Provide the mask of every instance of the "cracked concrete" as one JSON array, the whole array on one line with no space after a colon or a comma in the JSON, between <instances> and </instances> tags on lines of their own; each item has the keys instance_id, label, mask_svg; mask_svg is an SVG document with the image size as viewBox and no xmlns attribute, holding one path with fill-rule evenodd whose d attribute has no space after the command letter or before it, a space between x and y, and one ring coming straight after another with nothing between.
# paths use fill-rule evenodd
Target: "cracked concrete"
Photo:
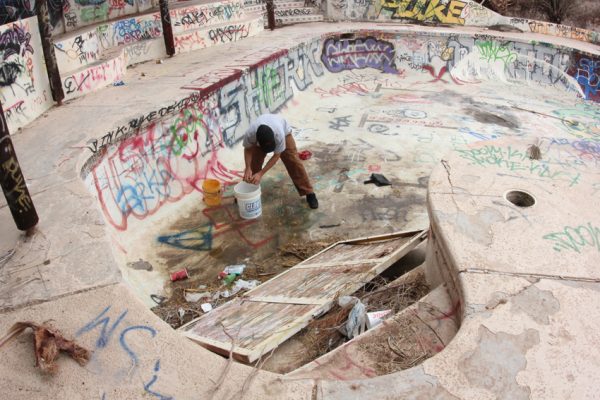
<instances>
[{"instance_id":1,"label":"cracked concrete","mask_svg":"<svg viewBox=\"0 0 600 400\"><path fill-rule=\"evenodd\" d=\"M422 177L437 165L429 181L428 206L438 246L448 260L438 267L458 289L450 295L459 298L460 330L442 352L418 366L399 373L362 380L289 380L260 371L244 393L247 398L352 399L412 398L425 399L489 399L497 397L555 399L591 399L597 397L597 372L600 368L600 276L597 251L590 238L581 240L573 236L598 223L596 206L598 170L594 160L570 144L581 135L563 124L564 119L545 117L566 104L583 104L551 88L520 85L510 86L509 102L523 102L544 112L513 111L518 118L535 115L520 127L549 136L541 145L543 156L564 169L559 175L541 172L542 162L528 162L513 172L511 163L485 162L475 156L482 152L525 151L530 141L505 132L506 140L492 140L504 123L492 117L492 127L481 126L476 144L472 132L455 132L456 128L477 124L476 118L466 119L446 108L478 96L494 105L506 101L497 97L506 82L450 87L447 81L429 83L432 93L420 92L414 87L426 74L409 76L410 87L392 87L375 93L384 108L399 102L421 105L446 126L431 129L420 125L384 132L376 125L372 136L349 129L344 132L341 120L325 121L320 128L333 134L325 139L343 143L337 153L325 147L323 159L365 164L365 172L347 171L348 180L329 167L320 181L323 192L346 193L371 166L364 161L376 157L380 167L391 160L389 143L414 144L416 152L399 157L392 171L399 180L410 169L411 175L402 187L422 191L412 198L424 209ZM95 352L93 364L83 369L61 358L61 374L52 381L38 375L32 364L31 347L27 336L2 349L4 361L0 377L6 398L30 398L32 393L51 398L138 398L157 394L175 398L210 397L226 361L184 339L148 311L123 280L118 267L139 259L131 246L99 221L104 218L93 199L74 180L87 156L80 151L88 140L135 116L183 96L181 85L229 64L232 51L241 56L287 49L310 35L365 29L374 34L372 23L343 23L335 24L310 24L282 29L233 45L167 60L164 64L137 66L157 81L151 97L147 95L148 80L130 81L126 91L113 87L53 110L13 138L26 176L35 176L34 199L42 218L38 234L28 242L13 229L2 229L0 255L16 248L15 253L2 268L1 326L9 326L17 320L52 320ZM326 84L297 113L289 113L299 127L315 116L315 99L327 106L352 106L359 111L364 99L358 94L346 103ZM428 31L430 41L441 35L492 36L496 33L474 28L438 28L384 25L376 29L397 33L401 40L413 38L417 32ZM367 211L387 229L396 223L428 221L425 209L395 213L399 221L389 221L395 204L381 200L378 209ZM251 368L234 363L216 398L238 397L253 372ZM535 34L506 33L501 40L536 41L581 48L590 54L598 54L597 45ZM538 201L534 207L520 209L504 200L504 192L518 188L531 191ZM132 222L129 240L142 247L156 240L141 242L143 223ZM97 118L93 133L81 128L89 124L89 110L101 110L112 118ZM0 225L13 227L6 207L0 209ZM47 142L48 126L61 126L62 134ZM342 79L362 79L359 72L340 74ZM187 200L188 211L201 202L199 196ZM360 221L363 230L374 230L368 218ZM164 213L185 209L182 201ZM316 133L297 131L299 139ZM347 116L343 109L332 118ZM67 145L82 147L64 152ZM348 82L329 80L334 86ZM555 140L568 142L550 145Z\"/></svg>"},{"instance_id":2,"label":"cracked concrete","mask_svg":"<svg viewBox=\"0 0 600 400\"><path fill-rule=\"evenodd\" d=\"M516 313L524 313L539 323L545 324L549 324L549 317L560 310L560 305L550 291L541 291L533 284L517 294L513 295L511 310Z\"/></svg>"},{"instance_id":3,"label":"cracked concrete","mask_svg":"<svg viewBox=\"0 0 600 400\"><path fill-rule=\"evenodd\" d=\"M478 348L459 361L458 367L465 375L471 385L483 388L500 398L520 400L529 398L531 392L529 388L517 384L517 374L526 368L526 355L528 350L539 343L539 333L531 328L518 335L512 335L500 332L495 334L490 331L484 326L480 326L478 333Z\"/></svg>"}]
</instances>

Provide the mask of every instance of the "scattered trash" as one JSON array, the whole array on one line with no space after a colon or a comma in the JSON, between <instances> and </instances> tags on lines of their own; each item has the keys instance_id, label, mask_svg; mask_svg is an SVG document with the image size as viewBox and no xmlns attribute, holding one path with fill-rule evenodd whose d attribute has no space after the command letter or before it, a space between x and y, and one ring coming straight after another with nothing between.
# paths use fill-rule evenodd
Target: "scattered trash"
<instances>
[{"instance_id":1,"label":"scattered trash","mask_svg":"<svg viewBox=\"0 0 600 400\"><path fill-rule=\"evenodd\" d=\"M157 305L161 305L163 302L167 300L168 299L164 296L153 294L151 294L150 297Z\"/></svg>"},{"instance_id":2,"label":"scattered trash","mask_svg":"<svg viewBox=\"0 0 600 400\"><path fill-rule=\"evenodd\" d=\"M210 292L204 292L198 293L194 291L190 290L184 290L184 297L187 302L194 303L204 298L210 298L211 296Z\"/></svg>"},{"instance_id":3,"label":"scattered trash","mask_svg":"<svg viewBox=\"0 0 600 400\"><path fill-rule=\"evenodd\" d=\"M298 153L300 159L303 160L307 160L311 158L313 153L308 150L305 150Z\"/></svg>"},{"instance_id":4,"label":"scattered trash","mask_svg":"<svg viewBox=\"0 0 600 400\"><path fill-rule=\"evenodd\" d=\"M247 281L242 279L238 279L235 283L231 288L232 289L227 289L223 291L219 292L219 296L224 298L228 298L236 294L242 290L250 290L256 287L260 284L260 281L256 280ZM213 298L214 300L214 295Z\"/></svg>"},{"instance_id":5,"label":"scattered trash","mask_svg":"<svg viewBox=\"0 0 600 400\"><path fill-rule=\"evenodd\" d=\"M391 313L393 311L390 309L387 310L377 311L367 313L368 321L368 328L370 329L378 325L383 322L383 318Z\"/></svg>"},{"instance_id":6,"label":"scattered trash","mask_svg":"<svg viewBox=\"0 0 600 400\"><path fill-rule=\"evenodd\" d=\"M375 173L372 173L369 180L365 181L364 180L364 184L368 184L373 183L378 187L383 186L387 186L391 185L391 183L384 175Z\"/></svg>"},{"instance_id":7,"label":"scattered trash","mask_svg":"<svg viewBox=\"0 0 600 400\"><path fill-rule=\"evenodd\" d=\"M242 275L244 270L247 266L244 264L239 264L237 265L231 265L226 267L223 271L226 275L232 274L241 275Z\"/></svg>"},{"instance_id":8,"label":"scattered trash","mask_svg":"<svg viewBox=\"0 0 600 400\"><path fill-rule=\"evenodd\" d=\"M126 84L121 80L119 81L117 81L113 83L113 86L123 86Z\"/></svg>"},{"instance_id":9,"label":"scattered trash","mask_svg":"<svg viewBox=\"0 0 600 400\"><path fill-rule=\"evenodd\" d=\"M24 322L17 322L11 327L5 336L0 339L0 348L30 327L33 330L34 348L36 360L35 366L40 368L44 372L53 373L57 371L58 367L55 361L60 351L64 351L70 355L76 362L83 366L89 361L91 353L71 340L67 340L58 330L44 324L40 325L29 321Z\"/></svg>"},{"instance_id":10,"label":"scattered trash","mask_svg":"<svg viewBox=\"0 0 600 400\"><path fill-rule=\"evenodd\" d=\"M189 278L189 274L188 273L187 268L183 268L183 269L170 274L170 278L172 282L185 279Z\"/></svg>"},{"instance_id":11,"label":"scattered trash","mask_svg":"<svg viewBox=\"0 0 600 400\"><path fill-rule=\"evenodd\" d=\"M260 281L256 280L247 281L242 279L240 279L234 284L234 289L237 288L246 290L250 290L256 288L260 283Z\"/></svg>"},{"instance_id":12,"label":"scattered trash","mask_svg":"<svg viewBox=\"0 0 600 400\"><path fill-rule=\"evenodd\" d=\"M178 314L180 319L182 319L185 315L186 311L182 308L180 308L182 307L178 308Z\"/></svg>"},{"instance_id":13,"label":"scattered trash","mask_svg":"<svg viewBox=\"0 0 600 400\"><path fill-rule=\"evenodd\" d=\"M162 59L158 59L157 61L156 59L156 64L163 64L163 60Z\"/></svg>"},{"instance_id":14,"label":"scattered trash","mask_svg":"<svg viewBox=\"0 0 600 400\"><path fill-rule=\"evenodd\" d=\"M351 339L365 332L368 327L368 319L365 305L357 298L353 296L342 296L338 299L338 303L343 309L353 305L352 309L345 324L339 329L341 333L349 339Z\"/></svg>"},{"instance_id":15,"label":"scattered trash","mask_svg":"<svg viewBox=\"0 0 600 400\"><path fill-rule=\"evenodd\" d=\"M221 265L212 267L212 278L203 279L202 274L190 269L192 264L182 263L167 272L170 273L187 266L190 279L171 283L172 292L168 295L158 290L152 297L152 311L174 329L178 328L196 318L204 314L200 306L205 302L211 303L215 311L218 307L232 298L244 293L243 291L235 296L228 298L222 297L220 291L230 290L224 294L230 297L235 281L228 286L222 285L224 281L216 279L218 274L227 266L246 264L246 268L236 280L242 278L246 280L256 279L263 281L282 272L288 267L295 265L300 261L311 256L320 250L342 239L342 236L328 234L331 230L320 230L327 236L315 241L300 239L284 244L274 255L267 259L262 259L257 264L254 257L242 257ZM192 303L186 301L184 288L194 292L210 292L211 297ZM183 307L186 312L183 318L178 317L178 307ZM337 218L330 221L321 221L321 223L336 222L345 223ZM375 308L373 310L392 308L384 306ZM345 322L348 311L338 325ZM0 258L4 254L0 250ZM341 334L334 330L340 338ZM165 299L159 295L167 296Z\"/></svg>"},{"instance_id":16,"label":"scattered trash","mask_svg":"<svg viewBox=\"0 0 600 400\"><path fill-rule=\"evenodd\" d=\"M237 277L239 275L232 273L230 274L229 274L224 278L223 279L224 284L229 284L233 282Z\"/></svg>"},{"instance_id":17,"label":"scattered trash","mask_svg":"<svg viewBox=\"0 0 600 400\"><path fill-rule=\"evenodd\" d=\"M209 303L205 303L201 304L201 309L206 313L207 313L213 309L212 305Z\"/></svg>"},{"instance_id":18,"label":"scattered trash","mask_svg":"<svg viewBox=\"0 0 600 400\"><path fill-rule=\"evenodd\" d=\"M338 300L338 305L343 308L346 308L350 306L351 305L355 305L358 300L356 297L352 296L341 296Z\"/></svg>"},{"instance_id":19,"label":"scattered trash","mask_svg":"<svg viewBox=\"0 0 600 400\"><path fill-rule=\"evenodd\" d=\"M213 298L214 301L220 297L224 298L228 298L232 296L238 292L233 292L233 290L226 289L216 294L216 299L214 295Z\"/></svg>"}]
</instances>

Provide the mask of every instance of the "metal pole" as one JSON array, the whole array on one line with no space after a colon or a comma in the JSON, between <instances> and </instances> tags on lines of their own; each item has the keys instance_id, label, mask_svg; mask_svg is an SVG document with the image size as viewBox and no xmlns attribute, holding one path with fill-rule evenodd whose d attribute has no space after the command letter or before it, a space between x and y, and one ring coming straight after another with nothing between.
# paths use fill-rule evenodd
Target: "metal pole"
<instances>
[{"instance_id":1,"label":"metal pole","mask_svg":"<svg viewBox=\"0 0 600 400\"><path fill-rule=\"evenodd\" d=\"M266 6L268 22L268 27L271 31L275 29L275 16L274 12L275 8L274 1L272 0L266 0Z\"/></svg>"},{"instance_id":2,"label":"metal pole","mask_svg":"<svg viewBox=\"0 0 600 400\"><path fill-rule=\"evenodd\" d=\"M173 32L170 18L170 14L168 4L168 0L159 0L159 6L161 17L163 31L163 35L165 43L166 51L169 56L173 56L175 53L175 48Z\"/></svg>"},{"instance_id":3,"label":"metal pole","mask_svg":"<svg viewBox=\"0 0 600 400\"><path fill-rule=\"evenodd\" d=\"M60 105L65 97L64 92L62 87L62 83L56 59L52 37L52 28L50 22L48 5L47 0L36 0L35 4L43 52L52 95L54 100Z\"/></svg>"},{"instance_id":4,"label":"metal pole","mask_svg":"<svg viewBox=\"0 0 600 400\"><path fill-rule=\"evenodd\" d=\"M9 208L18 229L30 233L39 221L39 219L28 190L16 156L1 103L0 104L0 185L4 194Z\"/></svg>"}]
</instances>

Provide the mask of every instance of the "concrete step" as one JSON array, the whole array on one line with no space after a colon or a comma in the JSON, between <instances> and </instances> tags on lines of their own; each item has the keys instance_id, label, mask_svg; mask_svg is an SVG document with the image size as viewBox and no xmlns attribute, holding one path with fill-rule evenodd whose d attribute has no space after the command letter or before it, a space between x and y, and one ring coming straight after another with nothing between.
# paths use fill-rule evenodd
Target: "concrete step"
<instances>
[{"instance_id":1,"label":"concrete step","mask_svg":"<svg viewBox=\"0 0 600 400\"><path fill-rule=\"evenodd\" d=\"M121 48L149 40L162 38L162 26L160 18L160 14L156 9L146 15L128 16L122 19L90 25L76 31L70 32L54 37L55 54L61 75L77 71L86 66L95 64L104 57L104 53L115 48Z\"/></svg>"},{"instance_id":2,"label":"concrete step","mask_svg":"<svg viewBox=\"0 0 600 400\"><path fill-rule=\"evenodd\" d=\"M274 3L276 10L278 9L301 8L308 7L304 1L275 0ZM266 6L264 2L258 1L259 2L246 3L244 8L246 12L255 11L265 10Z\"/></svg>"},{"instance_id":3,"label":"concrete step","mask_svg":"<svg viewBox=\"0 0 600 400\"><path fill-rule=\"evenodd\" d=\"M294 1L284 0L278 1L280 0L275 0L274 3L276 9L289 8L301 8L305 7L305 2L303 1Z\"/></svg>"},{"instance_id":4,"label":"concrete step","mask_svg":"<svg viewBox=\"0 0 600 400\"><path fill-rule=\"evenodd\" d=\"M245 6L245 9L244 9L246 13L264 13L266 12L266 8L265 4L256 4L249 6Z\"/></svg>"},{"instance_id":5,"label":"concrete step","mask_svg":"<svg viewBox=\"0 0 600 400\"><path fill-rule=\"evenodd\" d=\"M290 16L278 17L276 14L276 25L278 26L282 25L286 25L298 23L315 22L323 21L325 17L321 14L310 14L306 15L300 15Z\"/></svg>"},{"instance_id":6,"label":"concrete step","mask_svg":"<svg viewBox=\"0 0 600 400\"><path fill-rule=\"evenodd\" d=\"M171 5L170 14L174 34L180 34L186 32L190 32L203 27L214 26L226 23L234 23L243 19L247 16L245 12L242 0L228 0L224 1L201 2L197 1L178 2Z\"/></svg>"},{"instance_id":7,"label":"concrete step","mask_svg":"<svg viewBox=\"0 0 600 400\"><path fill-rule=\"evenodd\" d=\"M84 66L75 71L67 73L61 73L61 79L63 90L65 94L65 100L70 100L84 95L105 87L122 80L126 73L127 63L124 47L117 47L104 52L101 58L95 62Z\"/></svg>"},{"instance_id":8,"label":"concrete step","mask_svg":"<svg viewBox=\"0 0 600 400\"><path fill-rule=\"evenodd\" d=\"M324 19L320 9L315 7L306 7L304 1L296 2L282 1L276 3L275 13L276 23L277 26L306 22L312 22L323 21ZM255 4L245 7L245 11L248 13L260 13L263 15L265 22L264 22L267 27L266 6L264 4Z\"/></svg>"},{"instance_id":9,"label":"concrete step","mask_svg":"<svg viewBox=\"0 0 600 400\"><path fill-rule=\"evenodd\" d=\"M280 18L289 17L301 17L311 15L320 15L320 10L316 8L312 7L302 7L298 8L275 8L275 15L276 19Z\"/></svg>"},{"instance_id":10,"label":"concrete step","mask_svg":"<svg viewBox=\"0 0 600 400\"><path fill-rule=\"evenodd\" d=\"M255 35L262 31L264 27L263 17L260 15L250 15L241 20L233 22L229 22L217 25L205 27L182 33L175 35L175 41L176 53L182 53L205 48L215 45L235 42Z\"/></svg>"}]
</instances>

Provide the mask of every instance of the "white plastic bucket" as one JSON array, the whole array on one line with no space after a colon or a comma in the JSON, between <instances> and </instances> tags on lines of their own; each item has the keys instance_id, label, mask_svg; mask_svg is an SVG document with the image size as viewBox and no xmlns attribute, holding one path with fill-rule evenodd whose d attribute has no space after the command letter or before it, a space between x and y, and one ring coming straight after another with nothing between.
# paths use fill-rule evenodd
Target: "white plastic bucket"
<instances>
[{"instance_id":1,"label":"white plastic bucket","mask_svg":"<svg viewBox=\"0 0 600 400\"><path fill-rule=\"evenodd\" d=\"M234 186L234 195L237 200L240 216L244 219L252 219L260 217L262 213L261 196L261 186L248 183L242 181Z\"/></svg>"}]
</instances>

